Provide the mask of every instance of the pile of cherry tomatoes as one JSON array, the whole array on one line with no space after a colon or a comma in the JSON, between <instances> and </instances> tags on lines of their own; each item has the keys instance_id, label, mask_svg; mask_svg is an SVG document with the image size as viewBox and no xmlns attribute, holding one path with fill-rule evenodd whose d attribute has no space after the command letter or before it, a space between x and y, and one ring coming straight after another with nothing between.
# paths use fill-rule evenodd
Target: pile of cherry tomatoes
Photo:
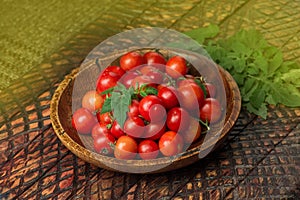
<instances>
[{"instance_id":1,"label":"pile of cherry tomatoes","mask_svg":"<svg viewBox=\"0 0 300 200\"><path fill-rule=\"evenodd\" d=\"M200 138L202 132L208 130L210 124L218 122L222 115L222 109L219 101L215 98L217 93L215 86L204 81L203 77L195 77L188 73L190 65L184 58L178 55L173 56L168 59L158 52L154 51L149 51L143 54L136 51L124 54L119 60L119 66L109 66L102 71L99 76L96 85L96 90L87 92L82 99L82 107L74 112L72 118L72 124L79 134L90 134L93 139L94 150L98 153L109 156L113 156L119 159L154 159L158 157L169 156L173 156L183 152L187 148L194 142ZM111 105L111 110L103 107L109 103L115 87L121 85L126 86L122 88L130 89L135 92L127 99L120 99L124 104L124 109L126 112L126 119L121 126L114 113L121 111L114 110L114 105Z\"/></svg>"}]
</instances>

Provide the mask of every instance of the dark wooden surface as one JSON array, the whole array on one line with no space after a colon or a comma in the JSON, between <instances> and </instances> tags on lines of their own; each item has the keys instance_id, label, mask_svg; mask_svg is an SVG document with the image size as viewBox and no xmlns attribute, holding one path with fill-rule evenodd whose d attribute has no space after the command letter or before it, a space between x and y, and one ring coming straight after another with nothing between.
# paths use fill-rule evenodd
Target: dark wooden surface
<instances>
[{"instance_id":1,"label":"dark wooden surface","mask_svg":"<svg viewBox=\"0 0 300 200\"><path fill-rule=\"evenodd\" d=\"M87 53L100 41L124 28L124 24L116 25L105 33L106 27L102 25L105 15L100 18L47 58L41 65L25 75L0 94L0 199L162 199L300 199L300 108L288 108L281 106L269 108L267 121L243 111L223 147L197 163L182 169L162 174L148 175L137 175L116 173L94 167L78 158L62 145L52 129L49 114L50 100L59 82L73 69L78 66Z\"/></svg>"},{"instance_id":2,"label":"dark wooden surface","mask_svg":"<svg viewBox=\"0 0 300 200\"><path fill-rule=\"evenodd\" d=\"M22 112L14 115L10 121L1 126L1 148L0 199L82 199L167 199L171 198L178 199L244 199L271 198L298 199L300 194L299 186L300 182L299 173L300 156L300 109L290 109L283 107L270 107L267 121L242 111L236 125L222 148L218 151L214 152L204 159L188 167L167 173L151 175L137 175L116 173L94 167L78 158L64 147L54 133L49 118L49 102L51 98L51 92L46 92L39 96L39 110L33 105L27 106L24 110L29 118L25 119Z\"/></svg>"}]
</instances>

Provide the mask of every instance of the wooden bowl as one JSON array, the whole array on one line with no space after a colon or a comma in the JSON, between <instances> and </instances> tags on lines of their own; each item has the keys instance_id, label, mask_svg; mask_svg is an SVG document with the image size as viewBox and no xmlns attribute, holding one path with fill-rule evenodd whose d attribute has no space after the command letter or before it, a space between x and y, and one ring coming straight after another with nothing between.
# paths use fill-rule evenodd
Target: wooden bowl
<instances>
[{"instance_id":1,"label":"wooden bowl","mask_svg":"<svg viewBox=\"0 0 300 200\"><path fill-rule=\"evenodd\" d=\"M73 70L71 74L67 75L55 92L51 102L51 113L50 115L53 127L55 132L63 144L73 153L85 161L102 168L115 171L133 173L155 173L164 172L177 169L191 164L206 156L212 151L219 147L223 143L236 121L239 115L241 106L241 99L239 89L232 76L220 66L217 67L221 76L222 82L224 85L226 96L226 113L223 122L216 125L213 133L210 133L210 137L204 137L192 145L184 152L176 156L170 157L165 157L149 160L120 160L113 157L104 156L97 153L92 150L92 140L90 136L83 136L77 133L71 124L72 112L74 109L74 105L80 105L80 98L73 98L73 90L75 79L82 75L90 69L94 70L100 67L95 65L95 61L84 63L83 67ZM84 79L81 80L90 82L92 84L86 84L80 83L82 88L82 94L91 89L87 86L95 83L95 78ZM205 62L212 62L204 58Z\"/></svg>"}]
</instances>

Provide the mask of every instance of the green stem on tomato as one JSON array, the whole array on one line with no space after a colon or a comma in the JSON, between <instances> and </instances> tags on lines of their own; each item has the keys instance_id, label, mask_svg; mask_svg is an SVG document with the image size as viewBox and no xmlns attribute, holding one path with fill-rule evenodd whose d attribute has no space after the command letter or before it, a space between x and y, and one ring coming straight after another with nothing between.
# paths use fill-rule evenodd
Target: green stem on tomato
<instances>
[{"instance_id":1,"label":"green stem on tomato","mask_svg":"<svg viewBox=\"0 0 300 200\"><path fill-rule=\"evenodd\" d=\"M209 124L208 126L208 122L206 119L206 122L204 122L200 119L198 119L199 122L206 127L207 131L211 130L210 129Z\"/></svg>"}]
</instances>

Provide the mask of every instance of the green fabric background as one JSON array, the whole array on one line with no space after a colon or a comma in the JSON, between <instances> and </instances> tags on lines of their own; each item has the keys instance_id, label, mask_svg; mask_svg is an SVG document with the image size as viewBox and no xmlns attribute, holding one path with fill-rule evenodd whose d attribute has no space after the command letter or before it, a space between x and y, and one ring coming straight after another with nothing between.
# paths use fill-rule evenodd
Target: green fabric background
<instances>
[{"instance_id":1,"label":"green fabric background","mask_svg":"<svg viewBox=\"0 0 300 200\"><path fill-rule=\"evenodd\" d=\"M275 45L282 49L285 59L300 61L300 0L294 0L214 0L193 0L189 1L183 0L143 1L115 0L111 1L105 0L51 0L47 1L35 0L2 0L0 8L0 93L4 89L35 68L39 68L42 61L57 51L68 41L80 33L87 33L96 22L97 28L93 30L93 34L98 36L98 42L109 36L127 29L138 27L153 26L172 28L180 31L184 31L214 23L220 25L221 29L220 37L225 37L242 28L253 27L261 31L271 44Z\"/></svg>"}]
</instances>

